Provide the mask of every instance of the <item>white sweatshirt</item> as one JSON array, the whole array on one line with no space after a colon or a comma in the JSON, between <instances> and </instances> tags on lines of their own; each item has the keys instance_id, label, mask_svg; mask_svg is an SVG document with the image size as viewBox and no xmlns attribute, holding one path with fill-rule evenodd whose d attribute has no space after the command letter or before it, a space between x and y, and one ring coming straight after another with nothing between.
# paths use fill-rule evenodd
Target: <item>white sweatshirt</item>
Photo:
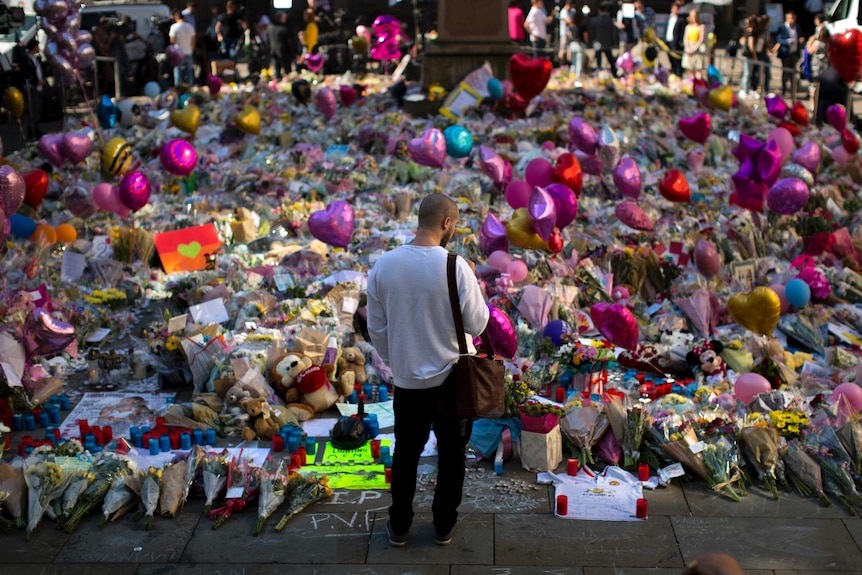
<instances>
[{"instance_id":1,"label":"white sweatshirt","mask_svg":"<svg viewBox=\"0 0 862 575\"><path fill-rule=\"evenodd\" d=\"M404 245L383 255L374 265L370 272L367 287L368 330L375 348L383 361L392 369L396 386L411 389L424 389L442 385L459 355L457 338L449 300L447 281L447 250L438 246L431 247ZM456 266L456 276L469 353L475 353L471 335L480 335L489 321L489 313L476 277L464 259L459 257Z\"/></svg>"}]
</instances>

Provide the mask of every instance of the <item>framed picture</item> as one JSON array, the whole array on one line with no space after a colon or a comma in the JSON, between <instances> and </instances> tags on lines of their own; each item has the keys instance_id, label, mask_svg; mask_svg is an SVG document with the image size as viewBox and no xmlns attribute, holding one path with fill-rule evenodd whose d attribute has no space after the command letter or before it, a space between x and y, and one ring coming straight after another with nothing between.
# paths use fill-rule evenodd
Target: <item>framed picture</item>
<instances>
[{"instance_id":1,"label":"framed picture","mask_svg":"<svg viewBox=\"0 0 862 575\"><path fill-rule=\"evenodd\" d=\"M734 281L739 283L746 289L750 289L754 286L756 271L756 260L752 259L738 262L733 262L731 265L731 273Z\"/></svg>"},{"instance_id":2,"label":"framed picture","mask_svg":"<svg viewBox=\"0 0 862 575\"><path fill-rule=\"evenodd\" d=\"M482 96L474 89L463 82L450 92L439 112L454 121L459 120L468 108L477 106L482 100Z\"/></svg>"}]
</instances>

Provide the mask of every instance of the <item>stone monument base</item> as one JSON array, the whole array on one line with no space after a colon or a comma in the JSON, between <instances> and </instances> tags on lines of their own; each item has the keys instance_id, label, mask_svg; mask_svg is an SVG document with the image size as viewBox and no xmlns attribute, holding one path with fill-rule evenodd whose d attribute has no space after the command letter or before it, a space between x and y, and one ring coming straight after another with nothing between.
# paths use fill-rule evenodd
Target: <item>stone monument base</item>
<instances>
[{"instance_id":1,"label":"stone monument base","mask_svg":"<svg viewBox=\"0 0 862 575\"><path fill-rule=\"evenodd\" d=\"M429 45L428 49L423 56L422 87L422 92L427 93L428 87L436 83L442 85L448 92L461 82L467 74L489 62L496 77L504 81L508 76L508 63L511 56L519 51L519 47L511 42L436 42Z\"/></svg>"}]
</instances>

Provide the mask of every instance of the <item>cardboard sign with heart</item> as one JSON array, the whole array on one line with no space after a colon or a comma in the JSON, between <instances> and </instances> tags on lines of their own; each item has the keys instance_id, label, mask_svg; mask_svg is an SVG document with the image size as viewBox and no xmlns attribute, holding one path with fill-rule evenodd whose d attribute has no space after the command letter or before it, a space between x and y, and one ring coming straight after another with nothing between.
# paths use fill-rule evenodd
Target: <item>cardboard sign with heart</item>
<instances>
[{"instance_id":1,"label":"cardboard sign with heart","mask_svg":"<svg viewBox=\"0 0 862 575\"><path fill-rule=\"evenodd\" d=\"M157 234L153 240L166 273L204 270L206 267L206 257L218 251L221 245L221 241L213 224L193 227Z\"/></svg>"}]
</instances>

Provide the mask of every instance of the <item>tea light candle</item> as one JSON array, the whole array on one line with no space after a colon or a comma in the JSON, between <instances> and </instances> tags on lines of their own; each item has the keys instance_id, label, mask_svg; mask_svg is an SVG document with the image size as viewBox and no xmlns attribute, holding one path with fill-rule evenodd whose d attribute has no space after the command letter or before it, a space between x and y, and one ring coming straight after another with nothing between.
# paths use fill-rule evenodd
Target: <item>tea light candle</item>
<instances>
[{"instance_id":1,"label":"tea light candle","mask_svg":"<svg viewBox=\"0 0 862 575\"><path fill-rule=\"evenodd\" d=\"M187 450L191 449L191 435L186 432L180 434L180 449Z\"/></svg>"},{"instance_id":2,"label":"tea light candle","mask_svg":"<svg viewBox=\"0 0 862 575\"><path fill-rule=\"evenodd\" d=\"M301 468L301 457L297 454L295 453L290 455L290 466L299 468L300 466Z\"/></svg>"},{"instance_id":3,"label":"tea light candle","mask_svg":"<svg viewBox=\"0 0 862 575\"><path fill-rule=\"evenodd\" d=\"M149 455L158 455L160 452L159 441L155 438L150 438L148 443L149 449Z\"/></svg>"},{"instance_id":4,"label":"tea light candle","mask_svg":"<svg viewBox=\"0 0 862 575\"><path fill-rule=\"evenodd\" d=\"M636 503L636 518L641 519L646 519L648 512L648 501L644 498L639 498Z\"/></svg>"},{"instance_id":5,"label":"tea light candle","mask_svg":"<svg viewBox=\"0 0 862 575\"><path fill-rule=\"evenodd\" d=\"M296 451L296 455L299 457L301 466L305 466L307 463L307 454L306 450L304 446L299 446Z\"/></svg>"},{"instance_id":6,"label":"tea light candle","mask_svg":"<svg viewBox=\"0 0 862 575\"><path fill-rule=\"evenodd\" d=\"M279 453L283 451L283 437L279 434L274 434L272 438L272 452Z\"/></svg>"},{"instance_id":7,"label":"tea light candle","mask_svg":"<svg viewBox=\"0 0 862 575\"><path fill-rule=\"evenodd\" d=\"M384 471L385 475L385 481L387 484L391 484L391 475L392 471L391 467L386 467Z\"/></svg>"},{"instance_id":8,"label":"tea light candle","mask_svg":"<svg viewBox=\"0 0 862 575\"><path fill-rule=\"evenodd\" d=\"M378 385L378 402L385 402L389 400L388 393L388 388L384 385Z\"/></svg>"},{"instance_id":9,"label":"tea light candle","mask_svg":"<svg viewBox=\"0 0 862 575\"><path fill-rule=\"evenodd\" d=\"M59 405L61 410L64 411L68 411L70 408L70 401L68 395L64 394L59 397Z\"/></svg>"},{"instance_id":10,"label":"tea light candle","mask_svg":"<svg viewBox=\"0 0 862 575\"><path fill-rule=\"evenodd\" d=\"M102 432L104 437L104 441L107 443L111 442L113 439L113 431L111 426L110 425L106 425L102 427Z\"/></svg>"},{"instance_id":11,"label":"tea light candle","mask_svg":"<svg viewBox=\"0 0 862 575\"><path fill-rule=\"evenodd\" d=\"M650 469L648 464L644 463L639 463L638 468L638 481L645 482L649 480L650 473Z\"/></svg>"},{"instance_id":12,"label":"tea light candle","mask_svg":"<svg viewBox=\"0 0 862 575\"><path fill-rule=\"evenodd\" d=\"M566 390L562 387L557 387L556 390L556 396L555 398L557 403L565 403L566 399Z\"/></svg>"},{"instance_id":13,"label":"tea light candle","mask_svg":"<svg viewBox=\"0 0 862 575\"><path fill-rule=\"evenodd\" d=\"M13 431L20 431L24 430L24 414L17 413L13 415Z\"/></svg>"},{"instance_id":14,"label":"tea light candle","mask_svg":"<svg viewBox=\"0 0 862 575\"><path fill-rule=\"evenodd\" d=\"M159 444L161 452L167 452L171 451L170 436L166 435L162 435L159 440Z\"/></svg>"},{"instance_id":15,"label":"tea light candle","mask_svg":"<svg viewBox=\"0 0 862 575\"><path fill-rule=\"evenodd\" d=\"M193 432L193 445L203 445L204 439L203 431L200 429L194 429Z\"/></svg>"},{"instance_id":16,"label":"tea light candle","mask_svg":"<svg viewBox=\"0 0 862 575\"><path fill-rule=\"evenodd\" d=\"M288 451L292 454L296 451L299 446L300 438L293 434L288 435Z\"/></svg>"},{"instance_id":17,"label":"tea light candle","mask_svg":"<svg viewBox=\"0 0 862 575\"><path fill-rule=\"evenodd\" d=\"M307 438L305 443L307 455L316 455L316 440L313 438Z\"/></svg>"},{"instance_id":18,"label":"tea light candle","mask_svg":"<svg viewBox=\"0 0 862 575\"><path fill-rule=\"evenodd\" d=\"M28 431L34 430L36 426L35 418L32 414L28 414L24 416L24 429Z\"/></svg>"},{"instance_id":19,"label":"tea light candle","mask_svg":"<svg viewBox=\"0 0 862 575\"><path fill-rule=\"evenodd\" d=\"M214 428L210 428L206 430L206 445L211 446L216 446L216 432Z\"/></svg>"},{"instance_id":20,"label":"tea light candle","mask_svg":"<svg viewBox=\"0 0 862 575\"><path fill-rule=\"evenodd\" d=\"M372 457L376 459L380 457L380 450L381 446L380 444L380 440L374 439L370 443L371 453Z\"/></svg>"},{"instance_id":21,"label":"tea light candle","mask_svg":"<svg viewBox=\"0 0 862 575\"><path fill-rule=\"evenodd\" d=\"M558 495L556 498L556 511L557 515L563 516L567 515L568 511L568 500L566 495Z\"/></svg>"},{"instance_id":22,"label":"tea light candle","mask_svg":"<svg viewBox=\"0 0 862 575\"><path fill-rule=\"evenodd\" d=\"M577 459L571 458L567 460L567 474L573 477L577 475L579 471L579 463Z\"/></svg>"}]
</instances>

